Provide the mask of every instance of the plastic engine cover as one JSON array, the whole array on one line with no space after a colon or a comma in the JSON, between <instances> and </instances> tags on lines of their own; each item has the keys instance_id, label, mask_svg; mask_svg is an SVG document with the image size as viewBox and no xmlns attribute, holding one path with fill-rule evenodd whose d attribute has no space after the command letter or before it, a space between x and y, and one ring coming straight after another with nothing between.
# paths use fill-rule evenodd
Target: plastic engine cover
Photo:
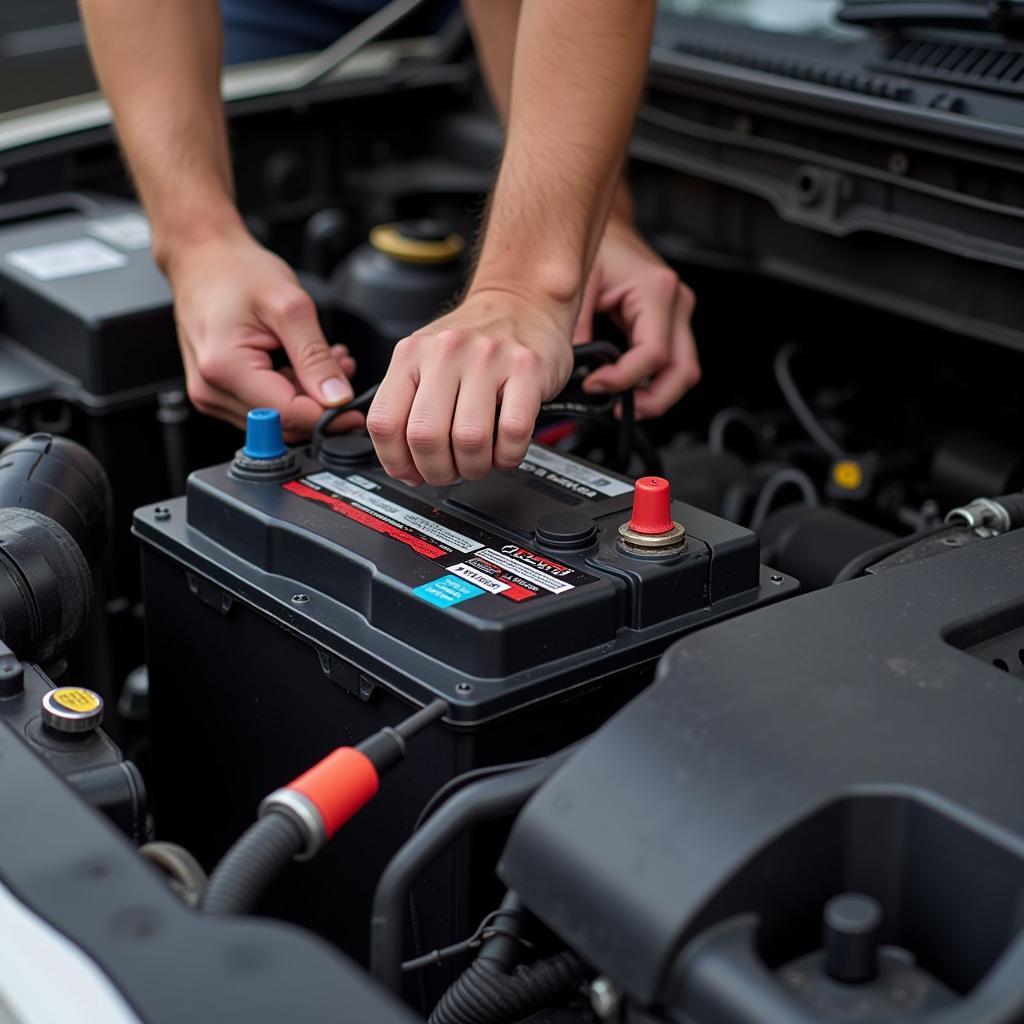
<instances>
[{"instance_id":1,"label":"plastic engine cover","mask_svg":"<svg viewBox=\"0 0 1024 1024\"><path fill-rule=\"evenodd\" d=\"M676 644L660 663L657 681L597 733L523 810L507 845L498 873L567 944L641 1004L672 1006L671 1017L701 1024L903 1019L943 1006L944 1022L1019 1021L1024 998L1024 942L1020 909L1024 896L1024 807L1018 782L1024 769L1024 598L1024 530L948 554L816 593L713 627ZM822 951L823 907L844 892L880 907L878 949L865 948L869 981L847 985Z\"/></svg>"}]
</instances>

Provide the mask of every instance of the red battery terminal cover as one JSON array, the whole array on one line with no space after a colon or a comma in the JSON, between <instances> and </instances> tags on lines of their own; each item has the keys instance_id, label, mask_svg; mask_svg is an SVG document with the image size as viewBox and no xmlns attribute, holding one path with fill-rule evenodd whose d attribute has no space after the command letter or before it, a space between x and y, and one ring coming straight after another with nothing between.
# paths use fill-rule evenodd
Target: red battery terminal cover
<instances>
[{"instance_id":1,"label":"red battery terminal cover","mask_svg":"<svg viewBox=\"0 0 1024 1024\"><path fill-rule=\"evenodd\" d=\"M659 477L649 476L636 479L632 515L628 528L637 533L652 535L667 533L673 530L674 524L671 513L671 493L669 480Z\"/></svg>"},{"instance_id":2,"label":"red battery terminal cover","mask_svg":"<svg viewBox=\"0 0 1024 1024\"><path fill-rule=\"evenodd\" d=\"M661 557L676 554L685 549L686 533L682 525L673 521L671 507L671 489L668 479L655 476L639 477L635 482L633 508L630 520L619 528L619 548L625 553L640 557Z\"/></svg>"}]
</instances>

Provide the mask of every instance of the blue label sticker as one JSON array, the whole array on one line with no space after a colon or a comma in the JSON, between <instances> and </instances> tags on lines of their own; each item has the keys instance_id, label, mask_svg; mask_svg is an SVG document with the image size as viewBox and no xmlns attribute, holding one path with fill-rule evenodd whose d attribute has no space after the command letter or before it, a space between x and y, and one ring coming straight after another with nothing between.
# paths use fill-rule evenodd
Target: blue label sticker
<instances>
[{"instance_id":1,"label":"blue label sticker","mask_svg":"<svg viewBox=\"0 0 1024 1024\"><path fill-rule=\"evenodd\" d=\"M447 608L469 599L483 595L485 591L453 575L446 575L416 588L411 592L422 600L441 608Z\"/></svg>"}]
</instances>

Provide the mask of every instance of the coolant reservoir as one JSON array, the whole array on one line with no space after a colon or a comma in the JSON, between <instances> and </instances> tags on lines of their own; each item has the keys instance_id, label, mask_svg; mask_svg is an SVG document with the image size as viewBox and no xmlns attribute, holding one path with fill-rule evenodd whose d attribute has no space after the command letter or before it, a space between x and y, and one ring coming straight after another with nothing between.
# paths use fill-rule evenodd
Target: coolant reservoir
<instances>
[{"instance_id":1,"label":"coolant reservoir","mask_svg":"<svg viewBox=\"0 0 1024 1024\"><path fill-rule=\"evenodd\" d=\"M440 220L422 219L379 225L371 230L368 242L355 249L338 267L333 278L336 299L346 308L370 320L386 341L393 343L429 323L456 297L462 283L464 239Z\"/></svg>"}]
</instances>

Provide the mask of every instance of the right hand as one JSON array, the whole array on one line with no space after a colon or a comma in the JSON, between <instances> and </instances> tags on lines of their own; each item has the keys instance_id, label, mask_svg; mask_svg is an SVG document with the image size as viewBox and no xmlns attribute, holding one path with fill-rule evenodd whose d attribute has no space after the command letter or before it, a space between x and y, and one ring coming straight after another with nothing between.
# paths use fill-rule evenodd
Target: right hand
<instances>
[{"instance_id":1,"label":"right hand","mask_svg":"<svg viewBox=\"0 0 1024 1024\"><path fill-rule=\"evenodd\" d=\"M258 244L247 232L241 229L190 246L166 261L164 267L173 289L179 342L185 367L188 393L195 408L244 428L247 411L258 406L278 409L287 441L294 442L308 437L324 409L344 404L354 396L350 380L356 365L344 345L329 347L320 328L314 303L285 262ZM291 367L274 369L271 352L284 349ZM336 421L338 429L347 429L362 420L355 412Z\"/></svg>"}]
</instances>

